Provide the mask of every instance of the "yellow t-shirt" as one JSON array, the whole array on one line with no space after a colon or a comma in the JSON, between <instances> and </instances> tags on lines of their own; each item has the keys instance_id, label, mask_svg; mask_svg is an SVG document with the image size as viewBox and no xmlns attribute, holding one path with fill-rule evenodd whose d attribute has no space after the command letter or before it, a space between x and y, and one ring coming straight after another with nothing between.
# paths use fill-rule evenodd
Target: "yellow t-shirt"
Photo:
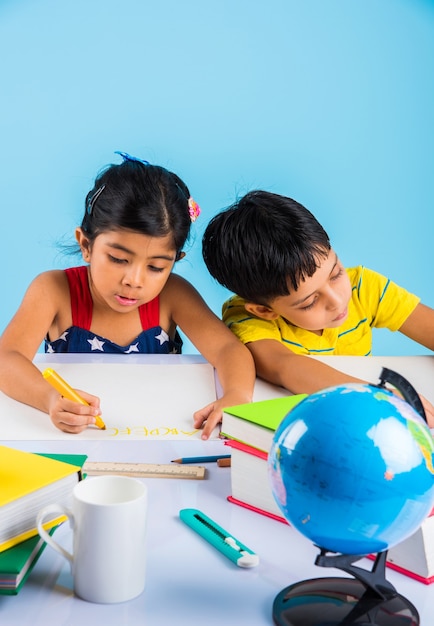
<instances>
[{"instance_id":1,"label":"yellow t-shirt","mask_svg":"<svg viewBox=\"0 0 434 626\"><path fill-rule=\"evenodd\" d=\"M223 320L244 344L263 339L273 339L283 343L295 353L300 354L369 356L372 349L372 328L387 328L392 331L398 330L419 303L421 299L379 274L362 266L346 269L352 286L352 295L348 308L348 317L340 327L324 329L321 336L293 325L281 317L270 321L259 318L247 312L244 306L244 300L238 296L233 296L223 304Z\"/></svg>"}]
</instances>

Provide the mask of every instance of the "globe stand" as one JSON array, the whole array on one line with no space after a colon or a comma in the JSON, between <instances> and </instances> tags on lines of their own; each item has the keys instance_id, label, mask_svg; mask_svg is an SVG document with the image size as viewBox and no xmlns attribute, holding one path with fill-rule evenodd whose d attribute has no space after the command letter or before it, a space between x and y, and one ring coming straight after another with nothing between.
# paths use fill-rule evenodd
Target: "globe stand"
<instances>
[{"instance_id":1,"label":"globe stand","mask_svg":"<svg viewBox=\"0 0 434 626\"><path fill-rule=\"evenodd\" d=\"M326 550L320 548L320 553L315 560L315 564L322 567L333 567L349 573L354 578L320 578L302 581L286 587L276 597L273 604L273 621L278 626L350 626L354 625L365 626L419 626L420 622L418 611L406 598L399 594L391 583L385 577L387 551L378 553L371 571L352 564L361 559L364 555L327 554Z\"/></svg>"}]
</instances>

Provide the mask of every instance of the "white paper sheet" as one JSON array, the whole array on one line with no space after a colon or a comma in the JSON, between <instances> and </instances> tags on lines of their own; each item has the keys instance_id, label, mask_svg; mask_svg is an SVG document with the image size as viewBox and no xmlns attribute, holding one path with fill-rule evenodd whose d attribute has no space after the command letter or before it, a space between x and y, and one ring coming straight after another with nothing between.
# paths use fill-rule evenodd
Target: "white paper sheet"
<instances>
[{"instance_id":1,"label":"white paper sheet","mask_svg":"<svg viewBox=\"0 0 434 626\"><path fill-rule=\"evenodd\" d=\"M211 365L204 363L180 363L168 364L109 362L62 363L45 361L35 363L39 368L52 367L74 388L84 390L101 398L102 417L106 425L106 430L90 427L80 434L74 435L62 432L54 426L47 414L18 402L0 393L0 427L1 439L28 440L42 440L87 439L104 441L113 440L137 440L200 439L200 432L193 428L193 413L213 401L216 397L214 370ZM218 436L218 429L215 429L214 438Z\"/></svg>"}]
</instances>

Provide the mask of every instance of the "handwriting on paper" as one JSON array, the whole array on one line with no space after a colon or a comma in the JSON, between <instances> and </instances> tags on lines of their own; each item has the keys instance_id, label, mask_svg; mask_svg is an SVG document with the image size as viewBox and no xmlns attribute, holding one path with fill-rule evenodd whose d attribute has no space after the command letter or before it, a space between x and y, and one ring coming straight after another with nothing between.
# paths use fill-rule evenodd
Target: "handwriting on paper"
<instances>
[{"instance_id":1,"label":"handwriting on paper","mask_svg":"<svg viewBox=\"0 0 434 626\"><path fill-rule=\"evenodd\" d=\"M183 437L181 438L189 437L193 437L199 433L200 429L188 430L184 430L174 427L166 427L162 426L155 428L149 428L145 426L124 426L120 428L112 427L107 427L106 432L108 436L112 437L123 436L140 437L145 438L149 437L156 438L162 438Z\"/></svg>"}]
</instances>

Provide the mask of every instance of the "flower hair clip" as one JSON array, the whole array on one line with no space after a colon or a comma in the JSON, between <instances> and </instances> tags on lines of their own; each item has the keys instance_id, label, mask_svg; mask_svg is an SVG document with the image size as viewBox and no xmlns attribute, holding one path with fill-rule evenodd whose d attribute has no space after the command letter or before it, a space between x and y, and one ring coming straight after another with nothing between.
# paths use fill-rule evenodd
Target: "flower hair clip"
<instances>
[{"instance_id":1,"label":"flower hair clip","mask_svg":"<svg viewBox=\"0 0 434 626\"><path fill-rule=\"evenodd\" d=\"M191 221L191 222L195 222L196 220L199 216L201 212L200 206L197 203L191 196L188 200L189 213Z\"/></svg>"}]
</instances>

